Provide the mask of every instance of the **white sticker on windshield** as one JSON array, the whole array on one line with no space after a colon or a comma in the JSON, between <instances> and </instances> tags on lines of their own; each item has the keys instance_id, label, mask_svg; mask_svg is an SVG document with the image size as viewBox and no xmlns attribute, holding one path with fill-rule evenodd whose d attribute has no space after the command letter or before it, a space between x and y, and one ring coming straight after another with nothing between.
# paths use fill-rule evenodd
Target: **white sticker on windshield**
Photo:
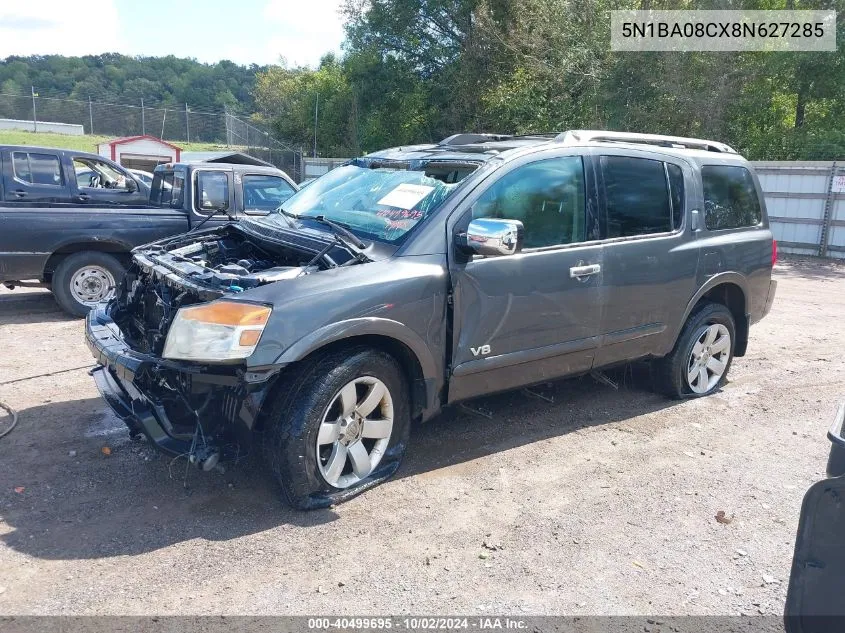
<instances>
[{"instance_id":1,"label":"white sticker on windshield","mask_svg":"<svg viewBox=\"0 0 845 633\"><path fill-rule=\"evenodd\" d=\"M435 188L431 186L418 185L405 183L399 185L377 202L376 204L397 207L403 209L412 209L417 203L428 195Z\"/></svg>"}]
</instances>

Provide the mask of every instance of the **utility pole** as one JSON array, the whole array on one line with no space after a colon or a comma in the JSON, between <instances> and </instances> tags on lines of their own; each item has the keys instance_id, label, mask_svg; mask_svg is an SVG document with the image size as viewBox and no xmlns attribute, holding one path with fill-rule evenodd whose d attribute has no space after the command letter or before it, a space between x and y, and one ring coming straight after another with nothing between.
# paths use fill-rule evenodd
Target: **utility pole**
<instances>
[{"instance_id":1,"label":"utility pole","mask_svg":"<svg viewBox=\"0 0 845 633\"><path fill-rule=\"evenodd\" d=\"M189 115L189 111L188 104L186 101L185 106L186 129L186 141L190 143L190 138Z\"/></svg>"},{"instance_id":2,"label":"utility pole","mask_svg":"<svg viewBox=\"0 0 845 633\"><path fill-rule=\"evenodd\" d=\"M35 91L34 86L31 86L32 105L33 111L33 122L34 126L33 128L33 132L37 132L37 124L36 101L36 97L38 96Z\"/></svg>"},{"instance_id":3,"label":"utility pole","mask_svg":"<svg viewBox=\"0 0 845 633\"><path fill-rule=\"evenodd\" d=\"M142 135L145 135L145 117L144 102L143 98L140 99L141 107L141 119Z\"/></svg>"},{"instance_id":4,"label":"utility pole","mask_svg":"<svg viewBox=\"0 0 845 633\"><path fill-rule=\"evenodd\" d=\"M94 133L93 123L93 119L92 102L90 94L88 99L89 107L89 119L90 131L89 133L93 135Z\"/></svg>"},{"instance_id":5,"label":"utility pole","mask_svg":"<svg viewBox=\"0 0 845 633\"><path fill-rule=\"evenodd\" d=\"M226 147L229 148L231 144L231 135L229 119L228 108L224 103L224 120L226 139Z\"/></svg>"},{"instance_id":6,"label":"utility pole","mask_svg":"<svg viewBox=\"0 0 845 633\"><path fill-rule=\"evenodd\" d=\"M316 95L315 108L314 138L313 153L313 157L316 158L317 156L317 133L318 117L319 95L318 91Z\"/></svg>"}]
</instances>

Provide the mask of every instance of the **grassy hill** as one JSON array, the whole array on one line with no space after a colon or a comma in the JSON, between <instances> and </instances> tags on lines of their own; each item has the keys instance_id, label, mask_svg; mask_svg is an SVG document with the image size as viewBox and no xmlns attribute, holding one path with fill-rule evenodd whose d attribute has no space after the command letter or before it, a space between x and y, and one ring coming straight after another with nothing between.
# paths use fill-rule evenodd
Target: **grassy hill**
<instances>
[{"instance_id":1,"label":"grassy hill","mask_svg":"<svg viewBox=\"0 0 845 633\"><path fill-rule=\"evenodd\" d=\"M0 130L0 144L37 146L67 149L96 153L97 144L109 141L114 137L109 136L91 135L76 136L52 133L36 133L24 131L8 130ZM206 143L188 143L177 141L172 142L186 151L214 151L226 149L225 145Z\"/></svg>"}]
</instances>

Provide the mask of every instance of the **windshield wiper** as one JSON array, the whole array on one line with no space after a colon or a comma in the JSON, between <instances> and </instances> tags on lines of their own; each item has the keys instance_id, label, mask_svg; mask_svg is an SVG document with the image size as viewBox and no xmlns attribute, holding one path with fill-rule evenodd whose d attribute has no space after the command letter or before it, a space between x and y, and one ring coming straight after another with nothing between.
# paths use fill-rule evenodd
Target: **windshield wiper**
<instances>
[{"instance_id":1,"label":"windshield wiper","mask_svg":"<svg viewBox=\"0 0 845 633\"><path fill-rule=\"evenodd\" d=\"M299 219L299 216L288 211L283 208L283 205L281 205L275 210L285 217L289 227L295 228L294 219Z\"/></svg>"},{"instance_id":2,"label":"windshield wiper","mask_svg":"<svg viewBox=\"0 0 845 633\"><path fill-rule=\"evenodd\" d=\"M218 208L208 215L201 221L195 226L190 229L187 233L192 233L200 228L210 219L215 216L219 214L224 214L228 217L230 221L236 221L236 218L229 214L228 210Z\"/></svg>"},{"instance_id":3,"label":"windshield wiper","mask_svg":"<svg viewBox=\"0 0 845 633\"><path fill-rule=\"evenodd\" d=\"M362 249L366 248L366 244L361 241L357 236L343 226L332 221L326 218L322 215L317 215L310 218L331 228L336 237L340 238L342 236L351 241L358 249Z\"/></svg>"},{"instance_id":4,"label":"windshield wiper","mask_svg":"<svg viewBox=\"0 0 845 633\"><path fill-rule=\"evenodd\" d=\"M290 227L295 228L294 220L310 219L329 227L338 243L348 250L353 252L356 261L369 261L369 258L361 251L367 247L356 235L344 227L330 220L326 219L323 215L311 216L302 216L289 212L280 205L276 210L285 217L287 222ZM356 248L351 248L349 242Z\"/></svg>"}]
</instances>

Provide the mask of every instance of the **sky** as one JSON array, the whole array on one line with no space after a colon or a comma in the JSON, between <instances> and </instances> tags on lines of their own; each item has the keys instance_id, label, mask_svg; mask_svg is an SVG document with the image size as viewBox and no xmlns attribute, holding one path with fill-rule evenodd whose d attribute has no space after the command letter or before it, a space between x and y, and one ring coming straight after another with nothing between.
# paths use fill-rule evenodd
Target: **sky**
<instances>
[{"instance_id":1,"label":"sky","mask_svg":"<svg viewBox=\"0 0 845 633\"><path fill-rule=\"evenodd\" d=\"M316 66L321 56L328 52L338 52L344 36L342 18L339 12L343 0L241 0L222 2L216 0L98 0L93 4L77 4L63 0L0 0L0 59L13 55L35 55L58 54L72 56L110 52L117 52L129 55L190 57L208 63L228 59L239 64L274 64L284 58L289 66L303 65Z\"/></svg>"}]
</instances>

